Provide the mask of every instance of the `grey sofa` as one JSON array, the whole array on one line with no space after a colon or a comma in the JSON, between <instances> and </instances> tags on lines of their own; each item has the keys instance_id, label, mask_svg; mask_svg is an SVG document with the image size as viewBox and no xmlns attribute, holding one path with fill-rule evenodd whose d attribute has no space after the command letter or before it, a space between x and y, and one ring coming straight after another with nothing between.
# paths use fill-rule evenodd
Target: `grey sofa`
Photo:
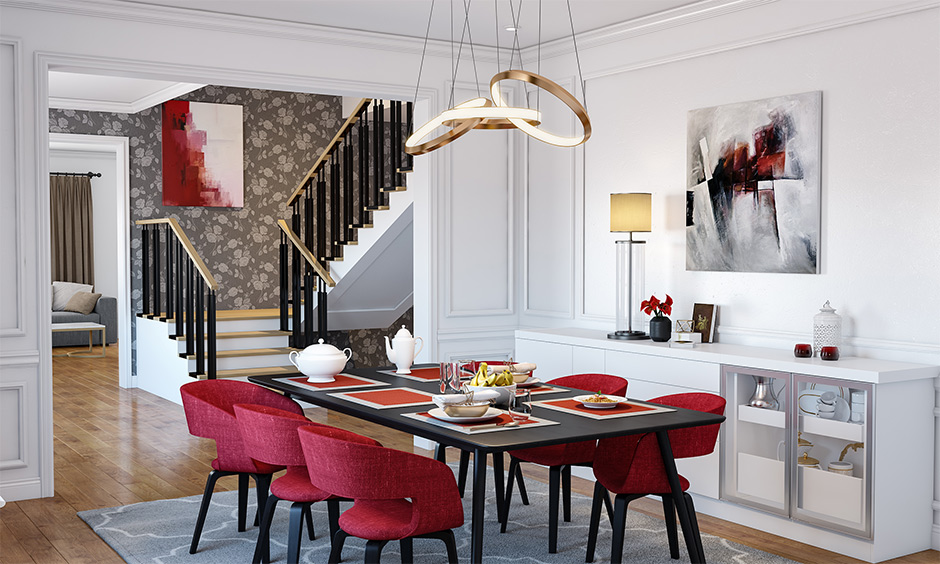
<instances>
[{"instance_id":1,"label":"grey sofa","mask_svg":"<svg viewBox=\"0 0 940 564\"><path fill-rule=\"evenodd\" d=\"M117 315L116 298L103 296L98 299L95 309L90 314L84 315L76 312L58 311L52 311L52 323L96 322L105 325L106 344L114 344L117 340ZM88 345L88 333L78 331L52 332L52 347ZM100 332L95 331L93 335L93 344L100 345Z\"/></svg>"}]
</instances>

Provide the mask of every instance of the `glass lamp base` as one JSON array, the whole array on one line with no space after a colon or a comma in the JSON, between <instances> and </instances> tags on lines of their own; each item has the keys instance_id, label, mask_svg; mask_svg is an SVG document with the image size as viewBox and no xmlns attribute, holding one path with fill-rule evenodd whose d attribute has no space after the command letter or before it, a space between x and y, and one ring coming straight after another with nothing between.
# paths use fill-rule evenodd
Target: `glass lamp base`
<instances>
[{"instance_id":1,"label":"glass lamp base","mask_svg":"<svg viewBox=\"0 0 940 564\"><path fill-rule=\"evenodd\" d=\"M608 339L631 340L642 340L651 338L645 332L639 331L617 331L612 333L608 333Z\"/></svg>"}]
</instances>

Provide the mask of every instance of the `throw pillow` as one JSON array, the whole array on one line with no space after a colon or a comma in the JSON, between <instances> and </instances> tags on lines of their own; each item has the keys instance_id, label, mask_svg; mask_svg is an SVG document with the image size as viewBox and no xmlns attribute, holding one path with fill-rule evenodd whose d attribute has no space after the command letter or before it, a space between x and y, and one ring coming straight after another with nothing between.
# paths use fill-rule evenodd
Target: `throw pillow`
<instances>
[{"instance_id":1,"label":"throw pillow","mask_svg":"<svg viewBox=\"0 0 940 564\"><path fill-rule=\"evenodd\" d=\"M101 294L79 291L74 294L69 300L63 311L67 311L79 313L86 315L91 313L94 309Z\"/></svg>"},{"instance_id":2,"label":"throw pillow","mask_svg":"<svg viewBox=\"0 0 940 564\"><path fill-rule=\"evenodd\" d=\"M64 311L67 304L74 294L79 291L86 292L90 292L94 289L92 285L68 282L55 281L53 284L53 296L52 311Z\"/></svg>"}]
</instances>

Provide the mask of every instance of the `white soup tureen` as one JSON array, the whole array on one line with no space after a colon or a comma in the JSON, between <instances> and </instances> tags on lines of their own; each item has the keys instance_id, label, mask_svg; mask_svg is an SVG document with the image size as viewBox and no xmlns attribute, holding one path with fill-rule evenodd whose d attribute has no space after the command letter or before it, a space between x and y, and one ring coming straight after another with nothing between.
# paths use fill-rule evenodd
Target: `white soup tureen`
<instances>
[{"instance_id":1,"label":"white soup tureen","mask_svg":"<svg viewBox=\"0 0 940 564\"><path fill-rule=\"evenodd\" d=\"M324 343L323 339L319 339L319 343L307 347L302 351L292 351L289 355L290 362L296 366L304 375L308 376L308 382L315 383L331 382L335 380L335 376L343 370L352 355L351 349L347 348L341 351L332 345Z\"/></svg>"}]
</instances>

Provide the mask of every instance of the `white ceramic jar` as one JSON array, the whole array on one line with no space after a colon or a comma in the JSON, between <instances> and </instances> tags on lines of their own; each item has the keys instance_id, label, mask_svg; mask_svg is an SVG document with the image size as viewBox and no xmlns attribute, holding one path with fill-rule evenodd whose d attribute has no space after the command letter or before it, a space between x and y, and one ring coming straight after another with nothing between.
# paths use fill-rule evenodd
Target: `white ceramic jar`
<instances>
[{"instance_id":1,"label":"white ceramic jar","mask_svg":"<svg viewBox=\"0 0 940 564\"><path fill-rule=\"evenodd\" d=\"M345 367L352 355L351 349L347 348L341 351L332 345L324 343L323 339L319 339L318 344L308 346L302 351L292 351L289 356L290 362L296 366L298 370L308 377L308 382L315 383L324 383L334 381L336 375L340 373Z\"/></svg>"}]
</instances>

